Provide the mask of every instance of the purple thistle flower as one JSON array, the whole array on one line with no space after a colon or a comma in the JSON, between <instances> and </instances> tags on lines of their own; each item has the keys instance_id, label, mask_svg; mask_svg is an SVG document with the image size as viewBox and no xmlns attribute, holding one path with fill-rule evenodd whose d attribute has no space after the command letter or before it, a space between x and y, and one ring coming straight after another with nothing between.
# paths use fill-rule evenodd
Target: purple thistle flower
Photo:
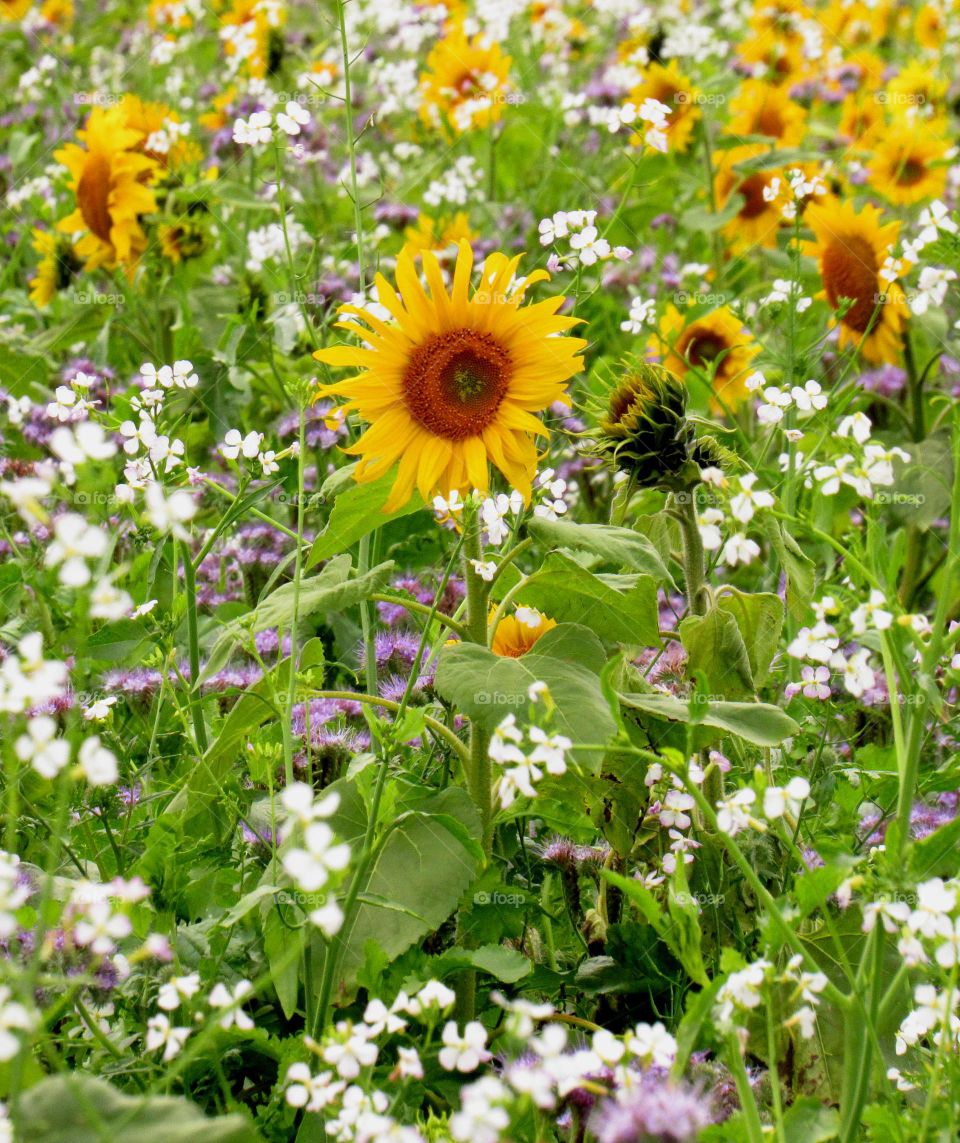
<instances>
[{"instance_id":1,"label":"purple thistle flower","mask_svg":"<svg viewBox=\"0 0 960 1143\"><path fill-rule=\"evenodd\" d=\"M676 1083L650 1071L644 1073L637 1084L600 1104L590 1117L590 1128L595 1134L599 1143L694 1143L700 1132L714 1122L714 1116L708 1099L703 1093L687 1085Z\"/></svg>"}]
</instances>

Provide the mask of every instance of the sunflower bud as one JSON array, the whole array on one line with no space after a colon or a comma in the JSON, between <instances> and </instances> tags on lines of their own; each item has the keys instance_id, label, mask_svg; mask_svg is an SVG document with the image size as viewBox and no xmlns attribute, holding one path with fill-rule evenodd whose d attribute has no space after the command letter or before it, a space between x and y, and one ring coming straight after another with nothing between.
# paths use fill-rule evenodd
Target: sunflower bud
<instances>
[{"instance_id":1,"label":"sunflower bud","mask_svg":"<svg viewBox=\"0 0 960 1143\"><path fill-rule=\"evenodd\" d=\"M682 380L661 365L645 363L631 363L628 371L612 390L607 410L600 415L598 429L588 453L609 460L615 467L628 471L638 487L686 488L700 479L700 467L717 463L718 457L709 439L697 439L695 426L686 416L687 390Z\"/></svg>"}]
</instances>

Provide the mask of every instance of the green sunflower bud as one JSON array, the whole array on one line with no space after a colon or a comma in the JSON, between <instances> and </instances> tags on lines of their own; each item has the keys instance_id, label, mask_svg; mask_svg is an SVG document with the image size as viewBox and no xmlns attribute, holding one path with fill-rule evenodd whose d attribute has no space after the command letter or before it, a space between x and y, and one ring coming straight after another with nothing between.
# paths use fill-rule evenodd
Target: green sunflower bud
<instances>
[{"instance_id":1,"label":"green sunflower bud","mask_svg":"<svg viewBox=\"0 0 960 1143\"><path fill-rule=\"evenodd\" d=\"M607 409L598 416L598 428L587 451L591 455L602 457L618 468L628 472L638 487L685 488L698 481L700 467L718 463L718 454L709 438L697 439L695 425L687 417L687 388L678 377L662 366L648 363L630 363L627 371L612 390Z\"/></svg>"}]
</instances>

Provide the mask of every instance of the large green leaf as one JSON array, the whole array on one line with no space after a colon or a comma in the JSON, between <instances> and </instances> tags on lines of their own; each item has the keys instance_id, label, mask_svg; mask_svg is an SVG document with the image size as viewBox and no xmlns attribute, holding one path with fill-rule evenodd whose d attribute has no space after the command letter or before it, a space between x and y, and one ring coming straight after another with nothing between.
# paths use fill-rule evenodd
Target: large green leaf
<instances>
[{"instance_id":1,"label":"large green leaf","mask_svg":"<svg viewBox=\"0 0 960 1143\"><path fill-rule=\"evenodd\" d=\"M479 820L468 794L459 787L449 787L421 805L419 810L401 815L392 825L380 845L365 883L361 887L361 905L337 938L342 948L339 988L349 990L365 960L367 943L372 941L392 960L446 921L477 874L482 858Z\"/></svg>"},{"instance_id":2,"label":"large green leaf","mask_svg":"<svg viewBox=\"0 0 960 1143\"><path fill-rule=\"evenodd\" d=\"M326 527L314 542L307 563L308 568L323 560L346 551L361 538L388 522L412 513L424 507L422 499L416 494L402 507L391 513L383 512L395 477L393 472L377 480L362 484L353 484L336 494L333 508Z\"/></svg>"},{"instance_id":3,"label":"large green leaf","mask_svg":"<svg viewBox=\"0 0 960 1143\"><path fill-rule=\"evenodd\" d=\"M125 1094L105 1081L87 1075L63 1073L43 1080L25 1093L19 1102L20 1137L33 1143L127 1143L259 1143L261 1136L240 1114L208 1119L197 1106L184 1098L164 1096L135 1096Z\"/></svg>"},{"instance_id":4,"label":"large green leaf","mask_svg":"<svg viewBox=\"0 0 960 1143\"><path fill-rule=\"evenodd\" d=\"M716 600L716 607L734 617L748 655L754 687L761 688L769 673L770 665L777 650L784 619L784 604L778 596L771 593L746 593L732 587L724 587Z\"/></svg>"},{"instance_id":5,"label":"large green leaf","mask_svg":"<svg viewBox=\"0 0 960 1143\"><path fill-rule=\"evenodd\" d=\"M815 567L794 539L773 516L764 515L762 525L767 537L777 556L786 579L786 602L788 610L795 620L801 621L805 619L815 586Z\"/></svg>"},{"instance_id":6,"label":"large green leaf","mask_svg":"<svg viewBox=\"0 0 960 1143\"><path fill-rule=\"evenodd\" d=\"M630 578L628 590L620 591L561 553L556 552L548 556L542 568L530 575L515 597L516 601L537 608L558 621L580 624L591 629L602 639L632 645L659 646L659 616L657 600L657 584L653 577L643 574Z\"/></svg>"},{"instance_id":7,"label":"large green leaf","mask_svg":"<svg viewBox=\"0 0 960 1143\"><path fill-rule=\"evenodd\" d=\"M602 691L599 674L604 662L603 648L591 630L575 625L560 624L540 638L531 650L518 659L501 657L475 644L456 644L444 648L439 658L435 684L438 693L464 714L486 727L493 728L510 712L524 722L529 707L528 688L535 680L546 683L556 708L552 727L568 736L574 743L604 743L616 732L616 725Z\"/></svg>"},{"instance_id":8,"label":"large green leaf","mask_svg":"<svg viewBox=\"0 0 960 1143\"><path fill-rule=\"evenodd\" d=\"M578 524L564 519L552 521L541 518L533 518L526 528L532 536L548 546L591 552L619 569L627 569L653 576L658 583L673 585L672 579L655 546L646 536L626 528L600 524Z\"/></svg>"},{"instance_id":9,"label":"large green leaf","mask_svg":"<svg viewBox=\"0 0 960 1143\"><path fill-rule=\"evenodd\" d=\"M743 698L753 694L754 690L750 659L736 620L732 615L716 606L711 606L704 615L690 615L681 621L678 628L682 643L687 652L687 667L690 674L705 677L710 693L718 699Z\"/></svg>"},{"instance_id":10,"label":"large green leaf","mask_svg":"<svg viewBox=\"0 0 960 1143\"><path fill-rule=\"evenodd\" d=\"M662 694L621 694L619 698L624 705L663 720L707 726L730 733L762 747L773 747L799 730L797 723L778 707L764 703L718 702L700 704L694 717L687 703L670 695Z\"/></svg>"},{"instance_id":11,"label":"large green leaf","mask_svg":"<svg viewBox=\"0 0 960 1143\"><path fill-rule=\"evenodd\" d=\"M298 621L302 622L314 615L338 613L369 597L387 583L395 570L392 560L381 564L364 574L350 578L351 558L347 553L331 560L317 575L301 579L297 604ZM291 581L274 590L249 613L231 622L224 627L212 649L201 677L201 682L221 669L241 644L244 636L270 628L280 627L286 629L291 626L295 600L295 586Z\"/></svg>"}]
</instances>

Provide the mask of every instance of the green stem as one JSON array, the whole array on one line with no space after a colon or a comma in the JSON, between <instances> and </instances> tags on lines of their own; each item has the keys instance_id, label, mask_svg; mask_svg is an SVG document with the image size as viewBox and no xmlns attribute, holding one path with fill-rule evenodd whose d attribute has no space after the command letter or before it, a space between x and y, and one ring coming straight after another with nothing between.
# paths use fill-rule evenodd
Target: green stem
<instances>
[{"instance_id":1,"label":"green stem","mask_svg":"<svg viewBox=\"0 0 960 1143\"><path fill-rule=\"evenodd\" d=\"M472 562L481 558L481 527L479 515L474 505L464 511L464 567L467 596L466 628L469 640L483 647L487 645L487 586L477 572ZM481 820L481 835L484 852L489 860L492 850L493 823L492 788L492 769L489 755L490 733L476 721L472 721L470 731L470 763L468 771L468 781L471 795Z\"/></svg>"},{"instance_id":2,"label":"green stem","mask_svg":"<svg viewBox=\"0 0 960 1143\"><path fill-rule=\"evenodd\" d=\"M855 997L855 1006L861 1010L850 1013L845 1026L843 1077L841 1095L841 1122L840 1143L854 1143L862 1137L862 1111L868 1097L873 1059L872 1043L869 1036L864 1035L865 1028L875 1027L883 977L884 928L878 921L868 939L859 976L867 989L865 998Z\"/></svg>"},{"instance_id":3,"label":"green stem","mask_svg":"<svg viewBox=\"0 0 960 1143\"><path fill-rule=\"evenodd\" d=\"M287 699L283 720L284 771L286 786L292 785L294 780L292 734L291 720L296 691L298 660L298 637L300 594L303 565L303 549L302 540L304 524L306 428L305 423L305 406L301 395L299 415L299 437L297 489L297 539L295 555L293 599L290 629L291 642Z\"/></svg>"},{"instance_id":4,"label":"green stem","mask_svg":"<svg viewBox=\"0 0 960 1143\"><path fill-rule=\"evenodd\" d=\"M747 1074L737 1037L733 1035L729 1041L727 1056L729 1066L734 1078L747 1132L749 1143L764 1143L765 1137L754 1093Z\"/></svg>"},{"instance_id":5,"label":"green stem","mask_svg":"<svg viewBox=\"0 0 960 1143\"><path fill-rule=\"evenodd\" d=\"M705 555L697 517L696 504L696 486L674 494L674 503L676 507L676 515L681 527L683 546L682 558L687 602L690 614L697 616L706 614L705 587Z\"/></svg>"},{"instance_id":6,"label":"green stem","mask_svg":"<svg viewBox=\"0 0 960 1143\"><path fill-rule=\"evenodd\" d=\"M204 724L200 686L200 663L196 593L195 566L188 549L184 546L183 554L184 580L186 600L190 671L190 707L197 747L201 754L206 752L208 745L205 723Z\"/></svg>"}]
</instances>

